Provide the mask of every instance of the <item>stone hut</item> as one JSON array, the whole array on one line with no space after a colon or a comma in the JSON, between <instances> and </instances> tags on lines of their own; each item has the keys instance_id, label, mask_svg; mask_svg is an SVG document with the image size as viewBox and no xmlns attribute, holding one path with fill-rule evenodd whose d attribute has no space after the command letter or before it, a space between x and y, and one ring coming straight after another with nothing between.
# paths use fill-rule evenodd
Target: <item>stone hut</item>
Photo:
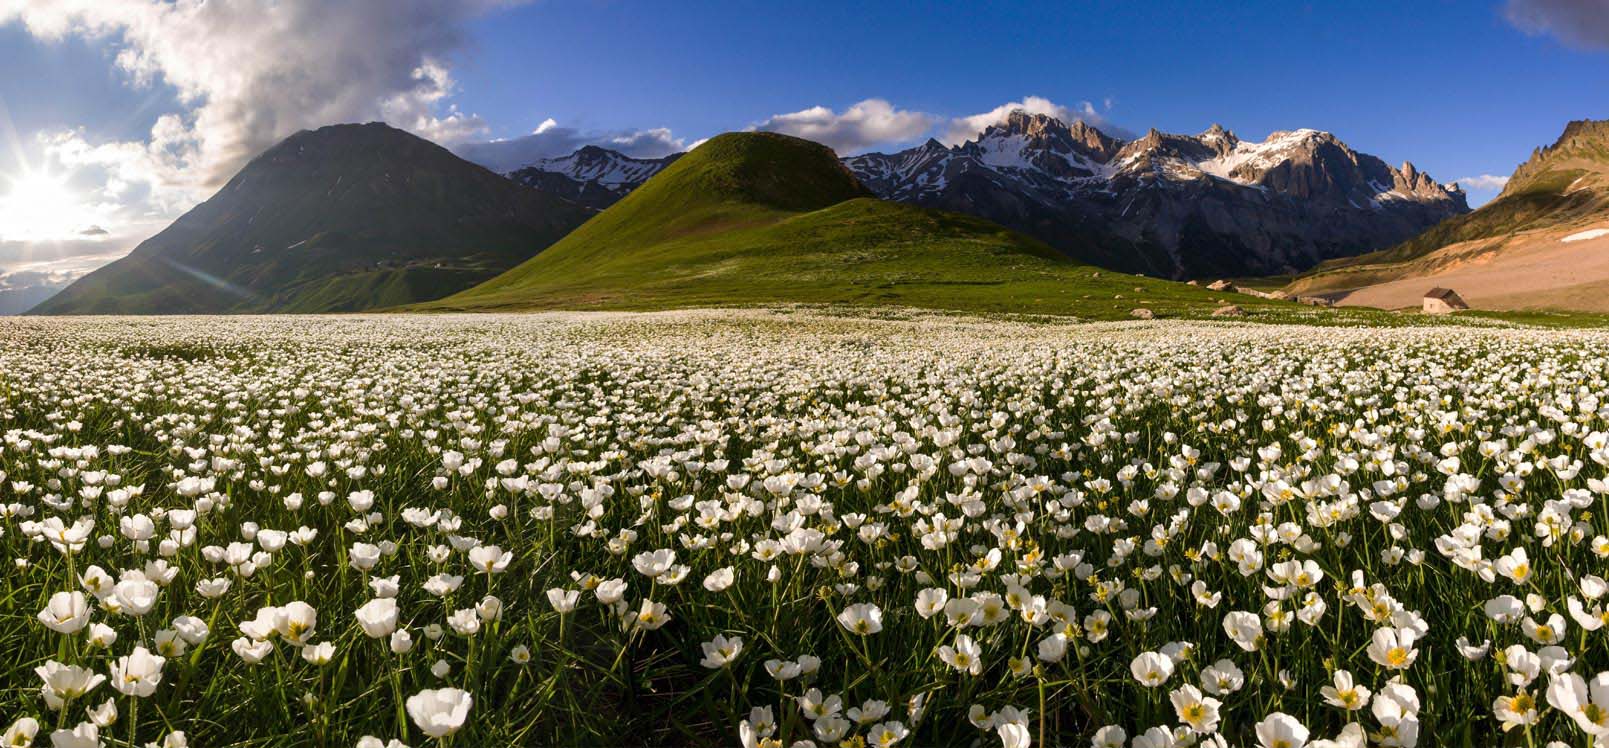
<instances>
[{"instance_id":1,"label":"stone hut","mask_svg":"<svg viewBox=\"0 0 1609 748\"><path fill-rule=\"evenodd\" d=\"M1436 287L1427 291L1422 300L1422 312L1428 314L1445 314L1460 310L1465 310L1470 307L1453 289Z\"/></svg>"}]
</instances>

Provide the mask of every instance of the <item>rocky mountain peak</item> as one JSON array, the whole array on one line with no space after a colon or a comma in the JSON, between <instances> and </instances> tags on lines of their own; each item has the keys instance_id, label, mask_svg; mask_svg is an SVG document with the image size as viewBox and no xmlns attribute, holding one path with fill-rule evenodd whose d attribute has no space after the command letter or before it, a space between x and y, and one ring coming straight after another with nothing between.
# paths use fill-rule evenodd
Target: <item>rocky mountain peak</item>
<instances>
[{"instance_id":1,"label":"rocky mountain peak","mask_svg":"<svg viewBox=\"0 0 1609 748\"><path fill-rule=\"evenodd\" d=\"M1529 159L1515 170L1500 196L1539 189L1560 194L1575 189L1602 189L1609 181L1609 120L1577 120L1568 123L1558 139L1551 145L1535 149Z\"/></svg>"},{"instance_id":2,"label":"rocky mountain peak","mask_svg":"<svg viewBox=\"0 0 1609 748\"><path fill-rule=\"evenodd\" d=\"M1576 120L1568 123L1560 137L1553 147L1557 148L1563 146L1609 143L1609 120Z\"/></svg>"},{"instance_id":3,"label":"rocky mountain peak","mask_svg":"<svg viewBox=\"0 0 1609 748\"><path fill-rule=\"evenodd\" d=\"M588 144L583 146L571 155L572 157L581 160L606 159L622 155L614 151L609 150L597 145Z\"/></svg>"},{"instance_id":4,"label":"rocky mountain peak","mask_svg":"<svg viewBox=\"0 0 1609 748\"><path fill-rule=\"evenodd\" d=\"M1124 141L1107 135L1091 125L1075 118L1070 124L1048 115L1013 109L1001 123L987 127L976 140L967 142L957 148L962 152L975 155L991 148L991 144L1006 138L1021 138L1026 146L1024 157L1035 161L1034 153L1074 154L1097 163L1106 163L1123 147Z\"/></svg>"},{"instance_id":5,"label":"rocky mountain peak","mask_svg":"<svg viewBox=\"0 0 1609 748\"><path fill-rule=\"evenodd\" d=\"M1106 162L1122 148L1123 140L1108 135L1081 120L1076 120L1068 127L1069 137L1099 162Z\"/></svg>"},{"instance_id":6,"label":"rocky mountain peak","mask_svg":"<svg viewBox=\"0 0 1609 748\"><path fill-rule=\"evenodd\" d=\"M1224 128L1221 124L1215 123L1195 138L1220 156L1224 156L1232 152L1241 141L1234 133Z\"/></svg>"},{"instance_id":7,"label":"rocky mountain peak","mask_svg":"<svg viewBox=\"0 0 1609 748\"><path fill-rule=\"evenodd\" d=\"M1010 112L1001 127L1006 134L1021 135L1033 139L1061 137L1070 138L1067 126L1059 120L1044 114L1031 113L1018 109Z\"/></svg>"}]
</instances>

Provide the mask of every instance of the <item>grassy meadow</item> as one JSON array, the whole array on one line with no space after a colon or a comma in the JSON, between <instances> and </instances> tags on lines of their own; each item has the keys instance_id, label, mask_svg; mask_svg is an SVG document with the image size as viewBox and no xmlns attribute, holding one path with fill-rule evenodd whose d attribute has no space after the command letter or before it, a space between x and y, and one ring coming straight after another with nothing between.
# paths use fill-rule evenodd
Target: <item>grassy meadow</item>
<instances>
[{"instance_id":1,"label":"grassy meadow","mask_svg":"<svg viewBox=\"0 0 1609 748\"><path fill-rule=\"evenodd\" d=\"M798 311L529 315L11 320L0 353L0 546L12 566L0 583L0 643L11 664L0 684L0 743L8 746L845 745L1243 746L1592 745L1604 733L1609 700L1604 571L1609 543L1605 383L1609 338L1592 332L1458 327L1316 327L1168 322L1078 325L909 314L894 320Z\"/></svg>"}]
</instances>

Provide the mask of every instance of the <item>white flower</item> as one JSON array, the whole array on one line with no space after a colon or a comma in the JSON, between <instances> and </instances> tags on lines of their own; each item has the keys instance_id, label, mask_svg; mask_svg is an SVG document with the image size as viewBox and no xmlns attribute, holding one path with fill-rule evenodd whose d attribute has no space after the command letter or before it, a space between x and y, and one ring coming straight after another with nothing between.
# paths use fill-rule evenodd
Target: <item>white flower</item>
<instances>
[{"instance_id":1,"label":"white flower","mask_svg":"<svg viewBox=\"0 0 1609 748\"><path fill-rule=\"evenodd\" d=\"M735 570L729 566L717 570L709 574L703 581L702 585L708 591L717 593L722 592L729 588L735 580Z\"/></svg>"},{"instance_id":2,"label":"white flower","mask_svg":"<svg viewBox=\"0 0 1609 748\"><path fill-rule=\"evenodd\" d=\"M1038 644L1036 656L1042 661L1052 663L1059 662L1065 657L1068 643L1066 636L1059 632L1042 639Z\"/></svg>"},{"instance_id":3,"label":"white flower","mask_svg":"<svg viewBox=\"0 0 1609 748\"><path fill-rule=\"evenodd\" d=\"M941 588L929 588L921 590L918 594L915 605L917 612L922 618L927 619L943 611L949 597L947 591Z\"/></svg>"},{"instance_id":4,"label":"white flower","mask_svg":"<svg viewBox=\"0 0 1609 748\"><path fill-rule=\"evenodd\" d=\"M467 637L477 634L480 629L481 620L476 610L472 608L458 610L449 615L447 620L448 624L457 635Z\"/></svg>"},{"instance_id":5,"label":"white flower","mask_svg":"<svg viewBox=\"0 0 1609 748\"><path fill-rule=\"evenodd\" d=\"M1002 740L1002 748L1029 748L1032 743L1032 734L1026 725L1016 722L1007 722L996 726L996 732Z\"/></svg>"},{"instance_id":6,"label":"white flower","mask_svg":"<svg viewBox=\"0 0 1609 748\"><path fill-rule=\"evenodd\" d=\"M231 649L244 661L248 664L258 664L274 650L272 642L254 640L248 637L241 637L234 640L231 644Z\"/></svg>"},{"instance_id":7,"label":"white flower","mask_svg":"<svg viewBox=\"0 0 1609 748\"><path fill-rule=\"evenodd\" d=\"M396 601L390 598L377 598L369 601L353 612L360 627L366 636L377 639L387 637L396 629L399 613Z\"/></svg>"},{"instance_id":8,"label":"white flower","mask_svg":"<svg viewBox=\"0 0 1609 748\"><path fill-rule=\"evenodd\" d=\"M651 578L656 578L668 571L675 562L676 556L675 551L668 549L661 549L653 551L641 553L634 557L632 562L634 567L639 573Z\"/></svg>"},{"instance_id":9,"label":"white flower","mask_svg":"<svg viewBox=\"0 0 1609 748\"><path fill-rule=\"evenodd\" d=\"M1235 611L1227 614L1223 621L1223 627L1233 642L1242 649L1249 652L1258 650L1262 646L1263 636L1263 623L1257 614L1244 611Z\"/></svg>"},{"instance_id":10,"label":"white flower","mask_svg":"<svg viewBox=\"0 0 1609 748\"><path fill-rule=\"evenodd\" d=\"M502 573L506 570L512 559L512 553L504 551L496 545L484 545L473 548L468 552L469 560L479 573L487 574Z\"/></svg>"},{"instance_id":11,"label":"white flower","mask_svg":"<svg viewBox=\"0 0 1609 748\"><path fill-rule=\"evenodd\" d=\"M1522 547L1517 547L1512 551L1494 560L1493 567L1496 572L1509 579L1516 584L1523 585L1530 580L1533 569L1529 562L1526 550Z\"/></svg>"},{"instance_id":12,"label":"white flower","mask_svg":"<svg viewBox=\"0 0 1609 748\"><path fill-rule=\"evenodd\" d=\"M1173 659L1156 652L1144 652L1132 659L1130 669L1132 675L1137 682L1146 687L1158 687L1165 683L1171 676L1174 669Z\"/></svg>"},{"instance_id":13,"label":"white flower","mask_svg":"<svg viewBox=\"0 0 1609 748\"><path fill-rule=\"evenodd\" d=\"M1609 671L1595 676L1589 681L1573 673L1551 676L1546 695L1548 703L1571 718L1581 730L1592 736L1609 736Z\"/></svg>"},{"instance_id":14,"label":"white flower","mask_svg":"<svg viewBox=\"0 0 1609 748\"><path fill-rule=\"evenodd\" d=\"M91 722L82 722L70 730L60 729L53 731L50 736L52 748L101 748L102 744L99 735L99 728Z\"/></svg>"},{"instance_id":15,"label":"white flower","mask_svg":"<svg viewBox=\"0 0 1609 748\"><path fill-rule=\"evenodd\" d=\"M37 619L48 628L59 633L72 634L82 629L88 621L90 612L86 597L81 591L52 593L45 608L38 613Z\"/></svg>"},{"instance_id":16,"label":"white flower","mask_svg":"<svg viewBox=\"0 0 1609 748\"><path fill-rule=\"evenodd\" d=\"M602 605L613 605L623 600L629 584L623 579L611 579L599 583L594 592L597 599Z\"/></svg>"},{"instance_id":17,"label":"white flower","mask_svg":"<svg viewBox=\"0 0 1609 748\"><path fill-rule=\"evenodd\" d=\"M98 728L105 729L115 724L118 718L118 708L115 698L109 698L99 706L86 708L86 714ZM1 740L0 745L5 745Z\"/></svg>"},{"instance_id":18,"label":"white flower","mask_svg":"<svg viewBox=\"0 0 1609 748\"><path fill-rule=\"evenodd\" d=\"M726 666L733 662L744 647L743 639L736 637L728 637L718 633L712 640L701 644L704 655L700 665L710 669L718 669Z\"/></svg>"},{"instance_id":19,"label":"white flower","mask_svg":"<svg viewBox=\"0 0 1609 748\"><path fill-rule=\"evenodd\" d=\"M547 589L546 595L551 606L555 611L561 614L567 614L574 610L579 600L581 590L567 590L560 588Z\"/></svg>"},{"instance_id":20,"label":"white flower","mask_svg":"<svg viewBox=\"0 0 1609 748\"><path fill-rule=\"evenodd\" d=\"M301 654L306 661L312 664L320 666L328 664L333 658L335 651L335 645L329 641L317 644L313 644L303 647Z\"/></svg>"},{"instance_id":21,"label":"white flower","mask_svg":"<svg viewBox=\"0 0 1609 748\"><path fill-rule=\"evenodd\" d=\"M515 645L510 651L509 660L517 665L526 665L531 661L532 655L528 647L524 645Z\"/></svg>"},{"instance_id":22,"label":"white flower","mask_svg":"<svg viewBox=\"0 0 1609 748\"><path fill-rule=\"evenodd\" d=\"M45 696L53 709L60 709L65 701L81 698L104 682L106 677L86 668L74 665L68 665L49 659L44 665L36 667L33 671L42 679Z\"/></svg>"},{"instance_id":23,"label":"white flower","mask_svg":"<svg viewBox=\"0 0 1609 748\"><path fill-rule=\"evenodd\" d=\"M1273 712L1255 725L1255 732L1261 748L1303 748L1307 743L1310 731L1295 718L1281 712Z\"/></svg>"},{"instance_id":24,"label":"white flower","mask_svg":"<svg viewBox=\"0 0 1609 748\"><path fill-rule=\"evenodd\" d=\"M406 711L413 722L429 737L440 738L455 733L464 725L473 701L471 694L458 688L426 689L409 697L406 701Z\"/></svg>"},{"instance_id":25,"label":"white flower","mask_svg":"<svg viewBox=\"0 0 1609 748\"><path fill-rule=\"evenodd\" d=\"M1364 708L1368 704L1371 693L1367 688L1354 683L1351 673L1345 670L1337 670L1333 676L1333 685L1328 685L1321 687L1320 692L1326 702L1332 706L1348 711L1354 711Z\"/></svg>"},{"instance_id":26,"label":"white flower","mask_svg":"<svg viewBox=\"0 0 1609 748\"><path fill-rule=\"evenodd\" d=\"M24 716L17 719L0 735L0 744L9 748L25 748L31 745L38 733L40 725L36 719Z\"/></svg>"},{"instance_id":27,"label":"white flower","mask_svg":"<svg viewBox=\"0 0 1609 748\"><path fill-rule=\"evenodd\" d=\"M867 745L873 748L888 748L900 742L909 734L909 730L902 722L896 721L875 724L866 731Z\"/></svg>"},{"instance_id":28,"label":"white flower","mask_svg":"<svg viewBox=\"0 0 1609 748\"><path fill-rule=\"evenodd\" d=\"M274 618L274 630L285 641L296 646L303 646L314 636L318 618L317 611L305 602L294 601L275 609Z\"/></svg>"},{"instance_id":29,"label":"white flower","mask_svg":"<svg viewBox=\"0 0 1609 748\"><path fill-rule=\"evenodd\" d=\"M114 594L121 612L138 617L149 613L153 608L160 592L159 586L150 580L141 579L127 579L118 583L114 589Z\"/></svg>"},{"instance_id":30,"label":"white flower","mask_svg":"<svg viewBox=\"0 0 1609 748\"><path fill-rule=\"evenodd\" d=\"M938 648L938 657L955 670L973 675L978 675L982 672L981 649L969 635L961 634L956 637L954 646L942 646Z\"/></svg>"},{"instance_id":31,"label":"white flower","mask_svg":"<svg viewBox=\"0 0 1609 748\"><path fill-rule=\"evenodd\" d=\"M1381 628L1375 631L1367 650L1370 658L1379 665L1386 668L1400 670L1409 667L1418 656L1418 650L1414 647L1415 635L1412 629Z\"/></svg>"},{"instance_id":32,"label":"white flower","mask_svg":"<svg viewBox=\"0 0 1609 748\"><path fill-rule=\"evenodd\" d=\"M882 630L882 612L876 605L867 603L859 603L847 607L837 616L837 620L844 628L852 633L863 635L876 634Z\"/></svg>"},{"instance_id":33,"label":"white flower","mask_svg":"<svg viewBox=\"0 0 1609 748\"><path fill-rule=\"evenodd\" d=\"M1119 725L1108 725L1097 730L1092 738L1091 748L1123 748L1127 740L1127 732Z\"/></svg>"},{"instance_id":34,"label":"white flower","mask_svg":"<svg viewBox=\"0 0 1609 748\"><path fill-rule=\"evenodd\" d=\"M1218 699L1204 695L1195 686L1186 684L1170 694L1170 701L1180 722L1189 727L1193 732L1204 734L1215 732L1220 719L1219 710L1221 703Z\"/></svg>"},{"instance_id":35,"label":"white flower","mask_svg":"<svg viewBox=\"0 0 1609 748\"><path fill-rule=\"evenodd\" d=\"M110 667L112 687L126 696L148 697L154 693L161 680L165 658L152 654L142 646L137 646L130 655L119 657Z\"/></svg>"},{"instance_id":36,"label":"white flower","mask_svg":"<svg viewBox=\"0 0 1609 748\"><path fill-rule=\"evenodd\" d=\"M635 617L636 624L641 628L647 630L656 630L666 624L670 619L667 606L648 599L644 599Z\"/></svg>"}]
</instances>

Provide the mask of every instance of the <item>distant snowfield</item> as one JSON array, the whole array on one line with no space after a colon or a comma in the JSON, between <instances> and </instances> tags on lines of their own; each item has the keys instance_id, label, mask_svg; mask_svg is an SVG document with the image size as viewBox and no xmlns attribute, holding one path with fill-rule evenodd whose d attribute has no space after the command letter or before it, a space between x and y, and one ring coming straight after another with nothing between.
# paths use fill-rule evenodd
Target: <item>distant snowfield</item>
<instances>
[{"instance_id":1,"label":"distant snowfield","mask_svg":"<svg viewBox=\"0 0 1609 748\"><path fill-rule=\"evenodd\" d=\"M1563 242L1573 242L1593 239L1609 235L1609 228L1598 228L1584 231L1569 235L1562 239Z\"/></svg>"}]
</instances>

